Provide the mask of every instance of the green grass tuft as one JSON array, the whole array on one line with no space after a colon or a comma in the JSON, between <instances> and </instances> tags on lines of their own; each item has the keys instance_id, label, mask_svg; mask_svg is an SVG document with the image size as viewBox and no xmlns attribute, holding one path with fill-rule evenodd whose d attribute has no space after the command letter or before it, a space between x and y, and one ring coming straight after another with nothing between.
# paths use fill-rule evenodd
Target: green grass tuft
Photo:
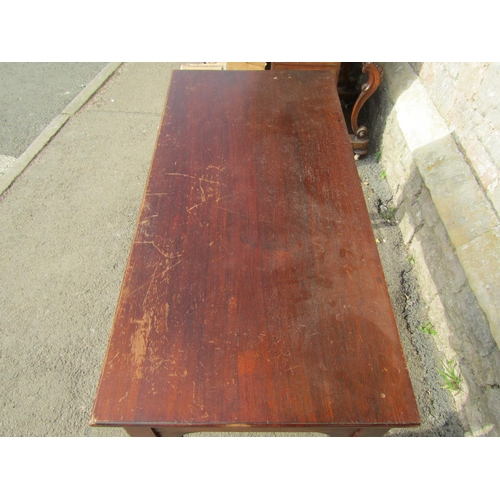
<instances>
[{"instance_id":1,"label":"green grass tuft","mask_svg":"<svg viewBox=\"0 0 500 500\"><path fill-rule=\"evenodd\" d=\"M442 361L443 370L439 372L444 381L445 385L442 387L447 389L453 393L460 393L462 390L462 380L460 375L457 371L456 363L453 359L449 361Z\"/></svg>"},{"instance_id":2,"label":"green grass tuft","mask_svg":"<svg viewBox=\"0 0 500 500\"><path fill-rule=\"evenodd\" d=\"M421 325L418 327L420 331L421 331L429 335L430 335L434 336L438 334L432 324L428 321L423 325Z\"/></svg>"}]
</instances>

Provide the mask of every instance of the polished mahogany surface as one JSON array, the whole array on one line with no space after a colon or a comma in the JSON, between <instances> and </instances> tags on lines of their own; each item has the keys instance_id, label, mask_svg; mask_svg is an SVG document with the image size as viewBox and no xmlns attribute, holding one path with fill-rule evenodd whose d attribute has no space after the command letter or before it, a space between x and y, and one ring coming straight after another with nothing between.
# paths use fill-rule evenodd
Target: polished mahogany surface
<instances>
[{"instance_id":1,"label":"polished mahogany surface","mask_svg":"<svg viewBox=\"0 0 500 500\"><path fill-rule=\"evenodd\" d=\"M328 71L174 71L140 215L127 266L93 412L91 425L104 425L226 429L298 427L308 428L418 425L419 417L384 277L332 73Z\"/></svg>"}]
</instances>

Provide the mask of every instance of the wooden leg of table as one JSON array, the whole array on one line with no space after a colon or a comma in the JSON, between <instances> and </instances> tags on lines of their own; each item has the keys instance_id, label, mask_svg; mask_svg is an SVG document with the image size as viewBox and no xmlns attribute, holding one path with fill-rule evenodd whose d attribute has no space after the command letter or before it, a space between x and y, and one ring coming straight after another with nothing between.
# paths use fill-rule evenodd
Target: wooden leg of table
<instances>
[{"instance_id":1,"label":"wooden leg of table","mask_svg":"<svg viewBox=\"0 0 500 500\"><path fill-rule=\"evenodd\" d=\"M351 116L351 127L354 134L351 138L351 142L355 153L360 154L366 154L368 141L368 131L366 126L358 126L358 120L359 112L368 99L377 89L383 77L383 72L381 67L377 64L371 62L363 63L362 72L368 74L368 81L362 86L362 90L353 108Z\"/></svg>"},{"instance_id":2,"label":"wooden leg of table","mask_svg":"<svg viewBox=\"0 0 500 500\"><path fill-rule=\"evenodd\" d=\"M154 431L152 428L146 427L142 427L136 426L138 427L124 427L125 431L129 434L130 437L158 437L158 436Z\"/></svg>"},{"instance_id":3,"label":"wooden leg of table","mask_svg":"<svg viewBox=\"0 0 500 500\"><path fill-rule=\"evenodd\" d=\"M359 429L356 433L353 434L353 437L381 437L385 435L390 429L391 428L378 428L372 427L374 428L363 428Z\"/></svg>"},{"instance_id":4,"label":"wooden leg of table","mask_svg":"<svg viewBox=\"0 0 500 500\"><path fill-rule=\"evenodd\" d=\"M326 431L322 431L329 437L336 437L340 436L345 437L380 437L385 435L391 428L373 427L366 427L364 428L354 428L350 429L345 433L345 428L341 434L338 433L340 432L333 430L330 432Z\"/></svg>"}]
</instances>

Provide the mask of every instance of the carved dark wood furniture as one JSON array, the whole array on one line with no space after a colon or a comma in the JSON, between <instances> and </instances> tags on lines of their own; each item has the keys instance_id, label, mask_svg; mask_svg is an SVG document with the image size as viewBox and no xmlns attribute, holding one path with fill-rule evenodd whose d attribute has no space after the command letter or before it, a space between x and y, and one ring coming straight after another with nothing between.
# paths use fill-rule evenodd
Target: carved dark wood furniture
<instances>
[{"instance_id":1,"label":"carved dark wood furniture","mask_svg":"<svg viewBox=\"0 0 500 500\"><path fill-rule=\"evenodd\" d=\"M140 214L126 270L91 420L91 426L123 426L131 436L177 436L196 431L314 431L336 436L380 436L392 427L418 426L419 417L384 277L332 73L328 71L174 71Z\"/></svg>"},{"instance_id":2,"label":"carved dark wood furniture","mask_svg":"<svg viewBox=\"0 0 500 500\"><path fill-rule=\"evenodd\" d=\"M354 105L351 115L351 128L353 133L350 136L351 143L355 154L361 155L367 153L369 141L368 128L364 125L359 127L358 120L360 111L371 95L376 91L380 84L383 77L383 72L381 66L375 63L370 62L362 64L362 72L367 74L367 81L362 85L360 93Z\"/></svg>"},{"instance_id":3,"label":"carved dark wood furniture","mask_svg":"<svg viewBox=\"0 0 500 500\"><path fill-rule=\"evenodd\" d=\"M352 133L349 134L353 150L356 155L362 155L367 154L369 142L368 128L364 125L359 127L358 120L360 111L370 96L376 91L382 80L383 76L383 71L379 64L370 62L362 63L362 72L367 74L367 81L361 86L361 91L356 97L356 101L353 107L350 118L350 125ZM271 65L271 70L322 70L329 69L335 76L335 85L338 85L340 73L342 69L342 77L343 84L347 79L347 70L349 63L343 63L342 68L340 62L273 62Z\"/></svg>"}]
</instances>

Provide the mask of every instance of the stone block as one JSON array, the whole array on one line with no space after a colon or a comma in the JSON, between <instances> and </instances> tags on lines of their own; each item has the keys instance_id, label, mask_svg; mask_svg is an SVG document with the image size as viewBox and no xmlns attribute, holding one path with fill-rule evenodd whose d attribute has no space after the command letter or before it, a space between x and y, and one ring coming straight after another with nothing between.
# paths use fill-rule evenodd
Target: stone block
<instances>
[{"instance_id":1,"label":"stone block","mask_svg":"<svg viewBox=\"0 0 500 500\"><path fill-rule=\"evenodd\" d=\"M442 222L440 218L428 189L424 186L419 197L418 201L420 205L425 223L427 226L434 227L438 222Z\"/></svg>"},{"instance_id":2,"label":"stone block","mask_svg":"<svg viewBox=\"0 0 500 500\"><path fill-rule=\"evenodd\" d=\"M471 402L472 404L467 405L461 409L466 420L465 419L464 425L469 427L469 431L465 432L464 437L477 437L488 436L493 429L493 424L483 425L484 418L482 413L477 407L477 403Z\"/></svg>"},{"instance_id":3,"label":"stone block","mask_svg":"<svg viewBox=\"0 0 500 500\"><path fill-rule=\"evenodd\" d=\"M461 69L461 67L463 63L454 63L447 62L442 64L444 65L444 66L451 77L455 80L457 79Z\"/></svg>"},{"instance_id":4,"label":"stone block","mask_svg":"<svg viewBox=\"0 0 500 500\"><path fill-rule=\"evenodd\" d=\"M497 212L497 214L500 214L500 183L499 183L490 191L489 196L492 203L492 204Z\"/></svg>"},{"instance_id":5,"label":"stone block","mask_svg":"<svg viewBox=\"0 0 500 500\"><path fill-rule=\"evenodd\" d=\"M498 345L500 345L500 261L499 257L500 253L500 227L496 227L495 229L488 231L469 242L457 248L457 254L466 272L470 286L473 291L487 318L489 323L491 332Z\"/></svg>"},{"instance_id":6,"label":"stone block","mask_svg":"<svg viewBox=\"0 0 500 500\"><path fill-rule=\"evenodd\" d=\"M456 247L460 246L472 240L481 234L492 229L498 224L498 220L487 197L477 182L469 166L458 150L452 138L448 136L440 140L414 151L415 158L425 183L431 193L433 201L440 216L447 229L451 240Z\"/></svg>"},{"instance_id":7,"label":"stone block","mask_svg":"<svg viewBox=\"0 0 500 500\"><path fill-rule=\"evenodd\" d=\"M408 149L405 138L399 127L395 110L392 110L387 119L382 141L381 149L383 166L387 174L387 181L393 195L393 199L395 206L401 203L405 185L410 177L412 169L416 168L413 163L413 159L411 153Z\"/></svg>"},{"instance_id":8,"label":"stone block","mask_svg":"<svg viewBox=\"0 0 500 500\"><path fill-rule=\"evenodd\" d=\"M433 282L432 288L435 293L439 293L440 287L439 287L435 278L436 272L440 265L440 249L438 246L433 228L424 224L420 228L418 232L415 235L413 242L418 243L419 247L419 252L425 260L426 265Z\"/></svg>"},{"instance_id":9,"label":"stone block","mask_svg":"<svg viewBox=\"0 0 500 500\"><path fill-rule=\"evenodd\" d=\"M382 138L381 145L382 160L386 168L390 168L390 166L399 160L400 150L405 142L402 134L397 124L396 113L393 109L388 116L386 122L386 124Z\"/></svg>"},{"instance_id":10,"label":"stone block","mask_svg":"<svg viewBox=\"0 0 500 500\"><path fill-rule=\"evenodd\" d=\"M500 426L500 388L488 388L485 392L484 396L485 400L485 406L489 409L488 416L491 420L491 423L498 429Z\"/></svg>"},{"instance_id":11,"label":"stone block","mask_svg":"<svg viewBox=\"0 0 500 500\"><path fill-rule=\"evenodd\" d=\"M481 141L481 142L485 143L486 141L491 135L494 131L492 124L483 118L480 122L475 128L475 132L478 137Z\"/></svg>"},{"instance_id":12,"label":"stone block","mask_svg":"<svg viewBox=\"0 0 500 500\"><path fill-rule=\"evenodd\" d=\"M403 197L406 196L407 190L407 185L413 184L413 191L417 194L421 191L423 184L417 165L413 162L413 156L405 143L400 159L400 166L399 181L400 179L399 189L394 198L394 202L396 206L399 206ZM418 176L417 182L418 186L415 186L415 180L414 175Z\"/></svg>"},{"instance_id":13,"label":"stone block","mask_svg":"<svg viewBox=\"0 0 500 500\"><path fill-rule=\"evenodd\" d=\"M405 199L399 208L396 216L398 223L405 245L408 245L411 241L415 233L415 227L412 223L409 212L406 208L408 203Z\"/></svg>"},{"instance_id":14,"label":"stone block","mask_svg":"<svg viewBox=\"0 0 500 500\"><path fill-rule=\"evenodd\" d=\"M442 189L436 189L434 193L434 201L441 218L445 224L453 244L457 247L473 240L484 232L493 228L498 221L491 209L491 205L475 181L474 178L450 191L445 187Z\"/></svg>"},{"instance_id":15,"label":"stone block","mask_svg":"<svg viewBox=\"0 0 500 500\"><path fill-rule=\"evenodd\" d=\"M490 190L498 184L499 180L499 170L497 165L493 162L491 157L484 145L474 132L474 128L470 127L460 135L460 141L467 157L469 163L476 173L478 178L485 190Z\"/></svg>"},{"instance_id":16,"label":"stone block","mask_svg":"<svg viewBox=\"0 0 500 500\"><path fill-rule=\"evenodd\" d=\"M449 240L445 227L441 222L434 227L426 224L423 218L419 203L415 203L403 223L420 228L414 236L413 240L418 247L415 247L426 262L426 266L433 283L431 289L440 294L445 293L451 294L459 291L466 281L466 276ZM428 279L425 285L429 286ZM405 232L409 233L408 228Z\"/></svg>"},{"instance_id":17,"label":"stone block","mask_svg":"<svg viewBox=\"0 0 500 500\"><path fill-rule=\"evenodd\" d=\"M427 94L426 90L418 81L414 81L407 91L402 94L395 105L400 127L408 144L409 149L413 152L422 147L436 142L441 139L450 135L448 128L443 118L438 112Z\"/></svg>"},{"instance_id":18,"label":"stone block","mask_svg":"<svg viewBox=\"0 0 500 500\"><path fill-rule=\"evenodd\" d=\"M500 352L497 345L490 332L488 321L473 292L469 284L465 283L458 292L452 292L448 290L444 290L441 295L446 298L445 303L450 325L456 334L451 340L451 344L454 349L466 353L470 363L478 365L478 359L487 357L493 355L500 361ZM499 372L496 377L500 377Z\"/></svg>"},{"instance_id":19,"label":"stone block","mask_svg":"<svg viewBox=\"0 0 500 500\"><path fill-rule=\"evenodd\" d=\"M391 95L399 97L395 105L400 128L420 170L425 182L432 194L433 200L454 244L459 246L476 237L480 234L493 228L498 222L490 202L486 197L465 159L460 152L444 120L434 106L427 94L423 85L417 80L411 81L412 69L397 65L397 82L407 90L398 94L394 81L390 89ZM437 65L429 66L423 65L421 73L429 85L439 79L435 76L444 70ZM484 182L495 183L495 167L481 162ZM496 135L489 134L485 139L490 150L496 147ZM462 102L465 110L468 103Z\"/></svg>"},{"instance_id":20,"label":"stone block","mask_svg":"<svg viewBox=\"0 0 500 500\"><path fill-rule=\"evenodd\" d=\"M414 237L409 246L409 252L414 258L415 262L414 269L417 275L418 281L420 285L420 290L422 297L427 304L430 304L438 294L438 290L429 268L429 257L427 253L427 248L424 242L425 240L420 237L420 230Z\"/></svg>"},{"instance_id":21,"label":"stone block","mask_svg":"<svg viewBox=\"0 0 500 500\"><path fill-rule=\"evenodd\" d=\"M445 118L449 128L451 129L460 140L464 134L466 134L470 129L473 122L480 123L483 119L482 115L473 109L470 101L466 100L458 90L455 90L456 95L452 104L447 111Z\"/></svg>"},{"instance_id":22,"label":"stone block","mask_svg":"<svg viewBox=\"0 0 500 500\"><path fill-rule=\"evenodd\" d=\"M436 108L444 119L445 119L448 125L450 124L450 116L456 107L456 103L460 98L460 93L455 88L455 84L454 80L442 71L442 76L436 79L434 85L428 89L432 101Z\"/></svg>"},{"instance_id":23,"label":"stone block","mask_svg":"<svg viewBox=\"0 0 500 500\"><path fill-rule=\"evenodd\" d=\"M417 200L421 193L424 188L424 183L419 171L419 169L414 167L404 186L404 195L409 201L412 206Z\"/></svg>"},{"instance_id":24,"label":"stone block","mask_svg":"<svg viewBox=\"0 0 500 500\"><path fill-rule=\"evenodd\" d=\"M415 72L418 75L420 72L424 63L422 62L409 62L409 64Z\"/></svg>"},{"instance_id":25,"label":"stone block","mask_svg":"<svg viewBox=\"0 0 500 500\"><path fill-rule=\"evenodd\" d=\"M436 78L436 73L437 63L429 63L427 62L422 64L419 73L419 78L423 85L427 88L433 85Z\"/></svg>"},{"instance_id":26,"label":"stone block","mask_svg":"<svg viewBox=\"0 0 500 500\"><path fill-rule=\"evenodd\" d=\"M485 147L490 155L497 163L497 165L500 164L500 126L498 130L492 130L490 134L486 137L483 136L483 143Z\"/></svg>"},{"instance_id":27,"label":"stone block","mask_svg":"<svg viewBox=\"0 0 500 500\"><path fill-rule=\"evenodd\" d=\"M480 88L484 75L490 63L484 63L476 62L468 63L459 63L460 67L456 83L457 88L464 96L468 101L472 100Z\"/></svg>"},{"instance_id":28,"label":"stone block","mask_svg":"<svg viewBox=\"0 0 500 500\"><path fill-rule=\"evenodd\" d=\"M414 82L418 80L418 77L408 63L381 63L384 71L384 80L387 84L388 92L392 102L396 103L400 95L407 91Z\"/></svg>"},{"instance_id":29,"label":"stone block","mask_svg":"<svg viewBox=\"0 0 500 500\"><path fill-rule=\"evenodd\" d=\"M418 170L419 169L414 168L407 181L402 187L401 191L398 195L398 199L395 201L398 208L396 214L396 220L399 224L405 244L409 244L422 221L415 213L413 206L418 198L419 194L422 190L423 186L423 182Z\"/></svg>"},{"instance_id":30,"label":"stone block","mask_svg":"<svg viewBox=\"0 0 500 500\"><path fill-rule=\"evenodd\" d=\"M443 223L439 221L434 228L435 243L439 250L439 256L436 263L435 278L438 287L441 291L444 287L452 293L457 293L466 282L467 279L462 266L455 252L446 229Z\"/></svg>"},{"instance_id":31,"label":"stone block","mask_svg":"<svg viewBox=\"0 0 500 500\"><path fill-rule=\"evenodd\" d=\"M495 129L500 130L500 87L498 83L500 80L500 63L491 63L485 72L480 86L476 94L475 101L477 108L493 125Z\"/></svg>"}]
</instances>

